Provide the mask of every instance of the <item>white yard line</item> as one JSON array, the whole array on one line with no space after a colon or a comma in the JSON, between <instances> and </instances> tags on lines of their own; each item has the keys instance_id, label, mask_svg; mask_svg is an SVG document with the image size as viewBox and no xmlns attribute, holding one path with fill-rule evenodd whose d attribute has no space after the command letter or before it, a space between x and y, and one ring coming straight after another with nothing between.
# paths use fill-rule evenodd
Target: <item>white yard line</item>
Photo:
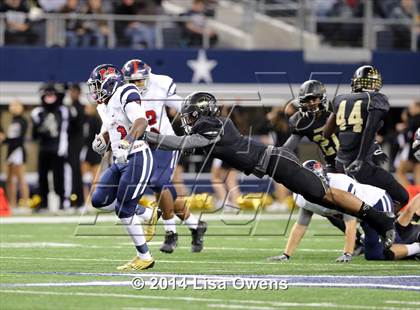
<instances>
[{"instance_id":1,"label":"white yard line","mask_svg":"<svg viewBox=\"0 0 420 310\"><path fill-rule=\"evenodd\" d=\"M420 305L420 302L403 301L399 300L389 300L385 301L385 303L390 304L395 304L412 305Z\"/></svg>"},{"instance_id":2,"label":"white yard line","mask_svg":"<svg viewBox=\"0 0 420 310\"><path fill-rule=\"evenodd\" d=\"M382 276L370 275L366 276L358 275L299 275L277 274L269 274L265 275L261 274L226 274L188 274L166 273L159 272L157 273L148 272L144 273L122 273L124 272L117 273L113 272L109 273L76 272L18 272L15 274L29 274L52 275L52 274L59 275L82 276L122 276L133 277L140 276L143 278L161 277L174 278L186 278L209 279L220 279L229 280L238 278L250 280L261 279L277 279L277 280L286 278L311 278L352 279L402 279L406 278L411 279L413 278L420 279L420 275L408 275ZM5 272L2 274L13 274L13 272Z\"/></svg>"},{"instance_id":3,"label":"white yard line","mask_svg":"<svg viewBox=\"0 0 420 310\"><path fill-rule=\"evenodd\" d=\"M21 224L26 223L30 224L43 223L53 224L70 223L75 223L84 225L88 225L96 223L107 223L111 222L118 223L118 219L115 215L103 214L98 215L66 216L26 216L4 217L0 218L0 224ZM208 221L249 221L254 219L256 215L252 214L219 214L221 213L213 214L202 213L202 219ZM258 220L266 221L267 220L282 220L289 219L290 215L288 214L262 214L258 216ZM296 220L297 215L293 213L292 218ZM313 218L322 219L318 215Z\"/></svg>"},{"instance_id":4,"label":"white yard line","mask_svg":"<svg viewBox=\"0 0 420 310\"><path fill-rule=\"evenodd\" d=\"M43 242L0 242L0 248L49 248L47 247L56 248L68 248L72 247L87 248L97 249L95 248L109 248L122 249L126 248L132 244L130 243L125 243L125 245L94 245L74 243ZM268 252L275 251L279 252L281 249L271 248L245 248L223 247L219 247L205 246L205 250L230 251L259 252ZM330 249L310 249L302 248L297 250L299 252L328 252L326 253L337 252L341 254L342 250ZM156 241L154 242L149 242L148 245L161 245L162 242ZM185 249L190 250L191 247L187 246L178 246L177 249Z\"/></svg>"},{"instance_id":5,"label":"white yard line","mask_svg":"<svg viewBox=\"0 0 420 310\"><path fill-rule=\"evenodd\" d=\"M177 264L181 263L186 264L221 264L244 265L267 265L282 264L277 262L249 261L213 261L191 260L162 260L158 259L157 263ZM0 256L0 259L12 259L35 260L56 260L79 261L114 262L122 262L128 259L119 259L97 258L84 258L62 257L35 257L13 256ZM306 266L341 266L341 268L346 268L346 267L354 269L354 265L346 265L334 263L305 263ZM393 265L389 264L377 264L373 265L364 265L363 268L370 268L375 269L379 267L389 268L393 266ZM412 264L399 264L395 265L399 267L413 267L417 266L417 262ZM283 265L297 265L301 266L302 262L288 262Z\"/></svg>"}]
</instances>

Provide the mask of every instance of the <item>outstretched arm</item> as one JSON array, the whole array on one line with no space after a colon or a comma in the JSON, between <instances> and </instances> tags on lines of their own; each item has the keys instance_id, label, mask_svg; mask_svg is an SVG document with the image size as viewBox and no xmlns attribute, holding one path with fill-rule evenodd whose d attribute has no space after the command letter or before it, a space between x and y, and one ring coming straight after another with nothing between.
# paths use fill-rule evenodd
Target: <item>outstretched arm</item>
<instances>
[{"instance_id":1,"label":"outstretched arm","mask_svg":"<svg viewBox=\"0 0 420 310\"><path fill-rule=\"evenodd\" d=\"M311 220L313 214L312 212L302 208L300 208L297 222L294 225L292 229L289 237L287 243L284 253L288 255L289 257L293 255L294 252L300 243L304 235Z\"/></svg>"},{"instance_id":2,"label":"outstretched arm","mask_svg":"<svg viewBox=\"0 0 420 310\"><path fill-rule=\"evenodd\" d=\"M294 151L297 147L299 143L300 142L302 137L298 135L294 134L293 133L283 145L284 148L287 148L291 150L292 151Z\"/></svg>"},{"instance_id":3,"label":"outstretched arm","mask_svg":"<svg viewBox=\"0 0 420 310\"><path fill-rule=\"evenodd\" d=\"M158 145L159 148L163 150L175 150L188 149L199 148L204 147L217 142L220 140L220 135L213 139L209 139L199 134L195 134L182 136L168 135L163 135L152 132L146 132L143 137L147 142Z\"/></svg>"}]
</instances>

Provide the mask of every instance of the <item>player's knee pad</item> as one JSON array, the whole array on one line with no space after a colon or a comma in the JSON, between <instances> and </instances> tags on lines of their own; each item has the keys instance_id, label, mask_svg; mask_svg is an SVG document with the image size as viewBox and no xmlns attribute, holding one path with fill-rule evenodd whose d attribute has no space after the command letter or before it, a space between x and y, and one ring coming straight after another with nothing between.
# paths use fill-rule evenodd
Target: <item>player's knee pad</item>
<instances>
[{"instance_id":1,"label":"player's knee pad","mask_svg":"<svg viewBox=\"0 0 420 310\"><path fill-rule=\"evenodd\" d=\"M106 200L105 202L103 196L99 193L95 191L92 196L91 199L92 206L98 209L105 207L107 204Z\"/></svg>"},{"instance_id":2,"label":"player's knee pad","mask_svg":"<svg viewBox=\"0 0 420 310\"><path fill-rule=\"evenodd\" d=\"M135 211L137 204L134 205L132 204L121 205L120 203L117 203L115 207L115 211L116 215L120 218L127 218L132 217L135 213Z\"/></svg>"}]
</instances>

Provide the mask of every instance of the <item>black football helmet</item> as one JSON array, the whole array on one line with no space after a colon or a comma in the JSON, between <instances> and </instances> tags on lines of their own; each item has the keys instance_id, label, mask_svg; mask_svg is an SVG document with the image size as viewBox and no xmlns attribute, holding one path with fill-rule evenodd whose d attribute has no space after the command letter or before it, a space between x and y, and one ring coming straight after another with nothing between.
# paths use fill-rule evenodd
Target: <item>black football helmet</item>
<instances>
[{"instance_id":1,"label":"black football helmet","mask_svg":"<svg viewBox=\"0 0 420 310\"><path fill-rule=\"evenodd\" d=\"M187 135L191 133L191 129L199 118L203 116L217 116L219 113L219 109L217 106L217 101L215 97L211 94L206 92L194 92L186 97L182 105L181 113L181 117L182 127Z\"/></svg>"},{"instance_id":2,"label":"black football helmet","mask_svg":"<svg viewBox=\"0 0 420 310\"><path fill-rule=\"evenodd\" d=\"M329 179L327 175L327 171L324 167L319 161L313 160L308 160L303 163L303 167L310 170L316 174L324 183L325 184L329 184Z\"/></svg>"},{"instance_id":3,"label":"black football helmet","mask_svg":"<svg viewBox=\"0 0 420 310\"><path fill-rule=\"evenodd\" d=\"M307 115L312 114L316 114L320 111L326 109L327 104L327 100L326 89L323 83L319 81L315 80L308 80L303 83L300 87L297 105L297 107L302 114ZM316 104L313 104L312 101L318 98L320 99L320 103Z\"/></svg>"},{"instance_id":4,"label":"black football helmet","mask_svg":"<svg viewBox=\"0 0 420 310\"><path fill-rule=\"evenodd\" d=\"M382 78L380 72L374 67L370 65L366 65L358 68L355 72L351 81L352 92L361 92L365 90L369 90L378 91L382 88Z\"/></svg>"}]
</instances>

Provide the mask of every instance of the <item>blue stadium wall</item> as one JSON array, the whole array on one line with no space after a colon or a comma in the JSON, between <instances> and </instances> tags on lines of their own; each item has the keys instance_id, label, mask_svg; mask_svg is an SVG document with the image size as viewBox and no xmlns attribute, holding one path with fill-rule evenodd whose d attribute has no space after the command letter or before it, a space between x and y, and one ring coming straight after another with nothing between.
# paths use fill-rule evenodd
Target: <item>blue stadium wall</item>
<instances>
[{"instance_id":1,"label":"blue stadium wall","mask_svg":"<svg viewBox=\"0 0 420 310\"><path fill-rule=\"evenodd\" d=\"M164 73L174 77L178 83L187 83L191 82L193 72L188 65L188 60L197 60L198 50L152 50L136 51L125 49L92 49L50 48L22 48L2 47L0 51L0 81L33 82L49 81L76 82L86 81L90 72L95 65L103 63L112 63L120 67L128 59L135 58L146 59L156 73ZM356 67L363 63L338 64L330 63L305 63L302 51L254 51L232 50L206 50L207 59L217 61L217 65L212 71L213 83L299 83L311 76L312 72L332 72L332 75L323 75L323 81L327 83L348 82ZM400 85L420 85L420 53L402 52L373 52L371 62L381 70L385 83ZM276 75L270 75L269 72L276 72Z\"/></svg>"}]
</instances>

